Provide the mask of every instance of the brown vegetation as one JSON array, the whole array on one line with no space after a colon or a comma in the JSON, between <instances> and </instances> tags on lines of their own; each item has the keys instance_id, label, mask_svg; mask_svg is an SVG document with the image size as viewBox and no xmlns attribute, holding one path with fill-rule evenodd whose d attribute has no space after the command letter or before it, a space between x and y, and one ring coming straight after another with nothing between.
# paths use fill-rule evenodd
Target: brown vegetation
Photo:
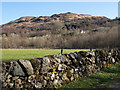
<instances>
[{"instance_id":1,"label":"brown vegetation","mask_svg":"<svg viewBox=\"0 0 120 90\"><path fill-rule=\"evenodd\" d=\"M3 36L2 41L2 47L5 48L100 48L117 47L119 45L118 38L118 32L117 27L113 27L110 31L103 32L103 31L82 34L76 35L73 31L72 33L74 34L68 33L68 35L66 34L52 34L41 36L29 37L26 35L12 34L8 36Z\"/></svg>"}]
</instances>

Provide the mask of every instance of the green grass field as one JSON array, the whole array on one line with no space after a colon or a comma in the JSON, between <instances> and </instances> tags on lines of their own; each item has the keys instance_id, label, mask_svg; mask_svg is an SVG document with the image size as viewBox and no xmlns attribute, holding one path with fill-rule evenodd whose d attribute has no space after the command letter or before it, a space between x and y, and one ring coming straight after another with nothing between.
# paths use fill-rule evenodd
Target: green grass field
<instances>
[{"instance_id":1,"label":"green grass field","mask_svg":"<svg viewBox=\"0 0 120 90\"><path fill-rule=\"evenodd\" d=\"M2 61L19 60L17 59L27 59L27 60L35 58L41 58L47 55L54 55L55 54L56 55L60 53L62 51L59 49L2 49ZM90 49L64 49L63 52L65 54L72 52L79 51L85 51Z\"/></svg>"}]
</instances>

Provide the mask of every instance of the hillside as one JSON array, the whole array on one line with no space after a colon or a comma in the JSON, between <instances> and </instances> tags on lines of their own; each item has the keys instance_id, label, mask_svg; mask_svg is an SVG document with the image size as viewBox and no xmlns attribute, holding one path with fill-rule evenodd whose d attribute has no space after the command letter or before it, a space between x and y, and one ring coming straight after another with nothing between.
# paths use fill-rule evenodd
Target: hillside
<instances>
[{"instance_id":1,"label":"hillside","mask_svg":"<svg viewBox=\"0 0 120 90\"><path fill-rule=\"evenodd\" d=\"M51 30L62 29L66 30L64 29L70 30L77 29L84 30L96 28L101 26L107 22L108 22L111 20L106 17L102 16L93 16L85 14L77 14L69 12L65 13L57 14L55 14L51 16L42 16L38 17L30 16L22 17L14 21L9 22L3 25L2 26L3 30L14 28L15 30L18 29L25 29L34 31L35 30Z\"/></svg>"},{"instance_id":2,"label":"hillside","mask_svg":"<svg viewBox=\"0 0 120 90\"><path fill-rule=\"evenodd\" d=\"M114 19L112 20L106 17L102 16L95 16L84 14L77 14L69 12L65 13L57 14L55 14L51 16L42 16L38 17L30 16L22 17L18 19L7 23L3 25L2 26L2 32L0 33L2 36L2 47L5 48L79 48L105 48L112 47L110 48L116 47L120 47L119 45L118 38L118 23L119 19Z\"/></svg>"}]
</instances>

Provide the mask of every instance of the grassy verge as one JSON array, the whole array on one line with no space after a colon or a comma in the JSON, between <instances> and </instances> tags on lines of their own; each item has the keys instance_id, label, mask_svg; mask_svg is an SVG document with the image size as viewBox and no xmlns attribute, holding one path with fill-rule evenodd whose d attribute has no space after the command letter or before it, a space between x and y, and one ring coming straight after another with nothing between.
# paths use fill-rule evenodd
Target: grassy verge
<instances>
[{"instance_id":1,"label":"grassy verge","mask_svg":"<svg viewBox=\"0 0 120 90\"><path fill-rule=\"evenodd\" d=\"M56 55L60 53L62 51L59 49L2 49L2 61L19 60L17 59L27 59L27 60L35 58L41 58L47 55L54 55L55 54ZM63 53L67 53L66 54L71 52L80 51L80 50L83 51L90 50L88 49L65 49L64 48Z\"/></svg>"},{"instance_id":2,"label":"grassy verge","mask_svg":"<svg viewBox=\"0 0 120 90\"><path fill-rule=\"evenodd\" d=\"M92 76L82 78L81 80L76 81L72 82L67 85L65 85L61 88L95 88L106 87L109 83L110 82L116 79L120 79L120 64L118 64L116 65L102 69L100 72L90 75Z\"/></svg>"}]
</instances>

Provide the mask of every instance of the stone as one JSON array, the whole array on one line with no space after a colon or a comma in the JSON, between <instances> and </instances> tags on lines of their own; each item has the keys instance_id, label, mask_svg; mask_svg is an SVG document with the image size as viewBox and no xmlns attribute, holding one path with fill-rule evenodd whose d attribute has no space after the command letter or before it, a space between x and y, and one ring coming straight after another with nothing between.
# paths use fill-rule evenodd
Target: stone
<instances>
[{"instance_id":1,"label":"stone","mask_svg":"<svg viewBox=\"0 0 120 90\"><path fill-rule=\"evenodd\" d=\"M35 79L36 75L30 75L28 78L28 82L31 82Z\"/></svg>"},{"instance_id":2,"label":"stone","mask_svg":"<svg viewBox=\"0 0 120 90\"><path fill-rule=\"evenodd\" d=\"M45 80L44 79L42 84L44 88L47 84L47 81Z\"/></svg>"},{"instance_id":3,"label":"stone","mask_svg":"<svg viewBox=\"0 0 120 90\"><path fill-rule=\"evenodd\" d=\"M7 77L9 79L13 76L9 74Z\"/></svg>"},{"instance_id":4,"label":"stone","mask_svg":"<svg viewBox=\"0 0 120 90\"><path fill-rule=\"evenodd\" d=\"M50 64L50 59L47 57L43 57L43 61L42 59L43 63L44 64Z\"/></svg>"},{"instance_id":5,"label":"stone","mask_svg":"<svg viewBox=\"0 0 120 90\"><path fill-rule=\"evenodd\" d=\"M3 82L2 85L3 88L6 88L7 86L7 82Z\"/></svg>"},{"instance_id":6,"label":"stone","mask_svg":"<svg viewBox=\"0 0 120 90\"><path fill-rule=\"evenodd\" d=\"M41 59L34 59L30 60L31 63L35 74L39 74L39 71L41 67Z\"/></svg>"},{"instance_id":7,"label":"stone","mask_svg":"<svg viewBox=\"0 0 120 90\"><path fill-rule=\"evenodd\" d=\"M76 51L75 53L73 53L76 59L78 58L78 55Z\"/></svg>"},{"instance_id":8,"label":"stone","mask_svg":"<svg viewBox=\"0 0 120 90\"><path fill-rule=\"evenodd\" d=\"M62 80L63 73L62 71L58 73L59 76Z\"/></svg>"},{"instance_id":9,"label":"stone","mask_svg":"<svg viewBox=\"0 0 120 90\"><path fill-rule=\"evenodd\" d=\"M74 79L77 80L79 79L79 75L78 74L74 74Z\"/></svg>"},{"instance_id":10,"label":"stone","mask_svg":"<svg viewBox=\"0 0 120 90\"><path fill-rule=\"evenodd\" d=\"M22 80L20 79L16 79L15 81L15 85L20 84L22 84Z\"/></svg>"},{"instance_id":11,"label":"stone","mask_svg":"<svg viewBox=\"0 0 120 90\"><path fill-rule=\"evenodd\" d=\"M62 70L62 64L59 64L58 69L58 70Z\"/></svg>"},{"instance_id":12,"label":"stone","mask_svg":"<svg viewBox=\"0 0 120 90\"><path fill-rule=\"evenodd\" d=\"M81 66L83 64L82 61L79 61L79 65Z\"/></svg>"},{"instance_id":13,"label":"stone","mask_svg":"<svg viewBox=\"0 0 120 90\"><path fill-rule=\"evenodd\" d=\"M94 57L95 56L95 52L93 51L91 52L87 52L86 55L88 58Z\"/></svg>"},{"instance_id":14,"label":"stone","mask_svg":"<svg viewBox=\"0 0 120 90\"><path fill-rule=\"evenodd\" d=\"M79 70L76 68L75 71L76 72Z\"/></svg>"},{"instance_id":15,"label":"stone","mask_svg":"<svg viewBox=\"0 0 120 90\"><path fill-rule=\"evenodd\" d=\"M65 72L62 77L63 82L64 81L68 79L67 76L67 74Z\"/></svg>"},{"instance_id":16,"label":"stone","mask_svg":"<svg viewBox=\"0 0 120 90\"><path fill-rule=\"evenodd\" d=\"M58 63L61 63L61 60L59 58L55 57L55 61L56 59Z\"/></svg>"},{"instance_id":17,"label":"stone","mask_svg":"<svg viewBox=\"0 0 120 90\"><path fill-rule=\"evenodd\" d=\"M80 79L82 76L82 72L78 72L79 76Z\"/></svg>"},{"instance_id":18,"label":"stone","mask_svg":"<svg viewBox=\"0 0 120 90\"><path fill-rule=\"evenodd\" d=\"M115 63L115 60L112 56L111 58L111 62L114 63Z\"/></svg>"},{"instance_id":19,"label":"stone","mask_svg":"<svg viewBox=\"0 0 120 90\"><path fill-rule=\"evenodd\" d=\"M95 64L99 64L100 62L100 61L99 57L96 57L95 60Z\"/></svg>"},{"instance_id":20,"label":"stone","mask_svg":"<svg viewBox=\"0 0 120 90\"><path fill-rule=\"evenodd\" d=\"M51 79L52 80L54 80L55 76L54 72L53 74L52 72Z\"/></svg>"},{"instance_id":21,"label":"stone","mask_svg":"<svg viewBox=\"0 0 120 90\"><path fill-rule=\"evenodd\" d=\"M68 59L64 56L66 55L58 54L58 56L57 56L61 61L63 63L68 61Z\"/></svg>"},{"instance_id":22,"label":"stone","mask_svg":"<svg viewBox=\"0 0 120 90\"><path fill-rule=\"evenodd\" d=\"M36 82L36 79L34 79L31 83L32 86L35 86Z\"/></svg>"},{"instance_id":23,"label":"stone","mask_svg":"<svg viewBox=\"0 0 120 90\"><path fill-rule=\"evenodd\" d=\"M86 58L82 58L81 63L82 61L82 65L86 65Z\"/></svg>"},{"instance_id":24,"label":"stone","mask_svg":"<svg viewBox=\"0 0 120 90\"><path fill-rule=\"evenodd\" d=\"M72 82L74 79L73 75L70 79Z\"/></svg>"},{"instance_id":25,"label":"stone","mask_svg":"<svg viewBox=\"0 0 120 90\"><path fill-rule=\"evenodd\" d=\"M25 72L26 75L30 75L34 73L33 70L33 68L30 61L26 60L20 60L22 59L18 60L18 61L20 64L23 70L24 68Z\"/></svg>"},{"instance_id":26,"label":"stone","mask_svg":"<svg viewBox=\"0 0 120 90\"><path fill-rule=\"evenodd\" d=\"M14 76L16 77L12 77L12 80L15 80L19 78L18 76Z\"/></svg>"},{"instance_id":27,"label":"stone","mask_svg":"<svg viewBox=\"0 0 120 90\"><path fill-rule=\"evenodd\" d=\"M24 86L23 85L19 85L19 88L23 88Z\"/></svg>"},{"instance_id":28,"label":"stone","mask_svg":"<svg viewBox=\"0 0 120 90\"><path fill-rule=\"evenodd\" d=\"M53 85L54 85L58 84L58 80L56 78L53 83Z\"/></svg>"},{"instance_id":29,"label":"stone","mask_svg":"<svg viewBox=\"0 0 120 90\"><path fill-rule=\"evenodd\" d=\"M107 54L110 56L113 54L110 52Z\"/></svg>"},{"instance_id":30,"label":"stone","mask_svg":"<svg viewBox=\"0 0 120 90\"><path fill-rule=\"evenodd\" d=\"M52 70L49 64L42 64L42 67L40 71L41 74L47 73L48 71Z\"/></svg>"},{"instance_id":31,"label":"stone","mask_svg":"<svg viewBox=\"0 0 120 90\"><path fill-rule=\"evenodd\" d=\"M28 83L29 81L30 85L35 86L36 84L36 75L30 75L28 78Z\"/></svg>"},{"instance_id":32,"label":"stone","mask_svg":"<svg viewBox=\"0 0 120 90\"><path fill-rule=\"evenodd\" d=\"M103 61L103 65L107 64L106 63L106 61Z\"/></svg>"},{"instance_id":33,"label":"stone","mask_svg":"<svg viewBox=\"0 0 120 90\"><path fill-rule=\"evenodd\" d=\"M92 65L92 63L90 59L86 59L86 65Z\"/></svg>"},{"instance_id":34,"label":"stone","mask_svg":"<svg viewBox=\"0 0 120 90\"><path fill-rule=\"evenodd\" d=\"M79 66L78 71L81 72L82 68L80 67Z\"/></svg>"},{"instance_id":35,"label":"stone","mask_svg":"<svg viewBox=\"0 0 120 90\"><path fill-rule=\"evenodd\" d=\"M70 72L70 70L67 70L67 75L66 73L67 78L69 78L70 79L72 75Z\"/></svg>"},{"instance_id":36,"label":"stone","mask_svg":"<svg viewBox=\"0 0 120 90\"><path fill-rule=\"evenodd\" d=\"M69 54L72 59L76 59L76 55L75 57L74 53L71 53Z\"/></svg>"},{"instance_id":37,"label":"stone","mask_svg":"<svg viewBox=\"0 0 120 90\"><path fill-rule=\"evenodd\" d=\"M40 82L37 82L36 86L35 84L35 88L42 88L42 84Z\"/></svg>"},{"instance_id":38,"label":"stone","mask_svg":"<svg viewBox=\"0 0 120 90\"><path fill-rule=\"evenodd\" d=\"M10 81L12 80L9 79L5 80L5 82L10 83Z\"/></svg>"},{"instance_id":39,"label":"stone","mask_svg":"<svg viewBox=\"0 0 120 90\"><path fill-rule=\"evenodd\" d=\"M22 69L20 65L15 61L11 61L13 62L13 66L11 72L12 75L15 76L25 76L25 74Z\"/></svg>"},{"instance_id":40,"label":"stone","mask_svg":"<svg viewBox=\"0 0 120 90\"><path fill-rule=\"evenodd\" d=\"M37 81L42 82L43 80L43 75L36 75L36 81L39 82Z\"/></svg>"},{"instance_id":41,"label":"stone","mask_svg":"<svg viewBox=\"0 0 120 90\"><path fill-rule=\"evenodd\" d=\"M59 79L58 73L56 76L56 79Z\"/></svg>"},{"instance_id":42,"label":"stone","mask_svg":"<svg viewBox=\"0 0 120 90\"><path fill-rule=\"evenodd\" d=\"M81 69L82 74L85 70L85 66L82 66Z\"/></svg>"},{"instance_id":43,"label":"stone","mask_svg":"<svg viewBox=\"0 0 120 90\"><path fill-rule=\"evenodd\" d=\"M93 57L89 60L93 63L95 63L95 57Z\"/></svg>"},{"instance_id":44,"label":"stone","mask_svg":"<svg viewBox=\"0 0 120 90\"><path fill-rule=\"evenodd\" d=\"M70 72L71 73L73 74L74 73L74 69L71 69Z\"/></svg>"},{"instance_id":45,"label":"stone","mask_svg":"<svg viewBox=\"0 0 120 90\"><path fill-rule=\"evenodd\" d=\"M58 83L58 84L60 88L63 84L63 81L61 79L57 81L59 82Z\"/></svg>"},{"instance_id":46,"label":"stone","mask_svg":"<svg viewBox=\"0 0 120 90\"><path fill-rule=\"evenodd\" d=\"M47 56L43 58L42 62L43 62L41 67L42 67L39 72L42 74L49 72L48 71L52 72L49 70L52 70L51 63L50 65L51 61L50 60ZM49 55L49 57L50 57L50 56Z\"/></svg>"},{"instance_id":47,"label":"stone","mask_svg":"<svg viewBox=\"0 0 120 90\"><path fill-rule=\"evenodd\" d=\"M10 88L13 88L14 83L9 83L6 85Z\"/></svg>"},{"instance_id":48,"label":"stone","mask_svg":"<svg viewBox=\"0 0 120 90\"><path fill-rule=\"evenodd\" d=\"M86 53L88 53L84 51L80 51L79 53L78 51L78 56L82 57L86 57Z\"/></svg>"},{"instance_id":49,"label":"stone","mask_svg":"<svg viewBox=\"0 0 120 90\"><path fill-rule=\"evenodd\" d=\"M66 70L67 66L64 64L59 64L58 68L59 66L59 70Z\"/></svg>"}]
</instances>

